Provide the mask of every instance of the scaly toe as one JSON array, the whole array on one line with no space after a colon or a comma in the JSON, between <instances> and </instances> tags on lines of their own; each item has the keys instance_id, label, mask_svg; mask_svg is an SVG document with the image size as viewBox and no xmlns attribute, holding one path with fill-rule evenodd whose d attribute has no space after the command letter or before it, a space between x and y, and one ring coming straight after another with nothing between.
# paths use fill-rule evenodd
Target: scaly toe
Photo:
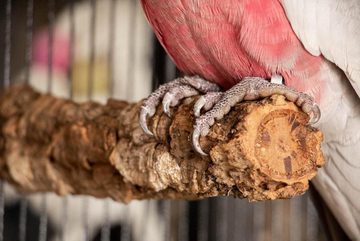
<instances>
[{"instance_id":1,"label":"scaly toe","mask_svg":"<svg viewBox=\"0 0 360 241\"><path fill-rule=\"evenodd\" d=\"M170 107L173 107L178 105L180 101L184 99L185 98L196 95L200 92L197 90L193 88L195 87L184 85L180 85L182 86L177 86L171 89L164 95L162 103L164 112L170 117L171 116Z\"/></svg>"},{"instance_id":2,"label":"scaly toe","mask_svg":"<svg viewBox=\"0 0 360 241\"><path fill-rule=\"evenodd\" d=\"M178 104L182 99L199 94L200 93L205 93L213 91L219 91L220 87L215 84L205 80L197 76L187 76L178 78L168 83L162 85L147 98L144 103L140 111L139 119L140 125L147 134L152 135L152 133L149 129L147 125L147 118L152 117L155 113L156 109L160 102L162 102L164 111L168 116L172 115L170 109Z\"/></svg>"},{"instance_id":3,"label":"scaly toe","mask_svg":"<svg viewBox=\"0 0 360 241\"><path fill-rule=\"evenodd\" d=\"M221 92L209 92L199 98L196 102L194 106L194 114L197 118L198 117L201 115L201 110L209 111L221 98L223 95L223 93Z\"/></svg>"},{"instance_id":4,"label":"scaly toe","mask_svg":"<svg viewBox=\"0 0 360 241\"><path fill-rule=\"evenodd\" d=\"M298 92L284 85L276 83L269 83L266 79L255 77L246 77L240 82L222 94L219 99L211 103L210 103L214 98L207 99L206 95L198 99L194 107L194 112L197 117L192 137L193 148L202 155L206 155L206 153L202 150L199 142L199 138L208 134L210 127L214 124L215 120L219 120L225 116L235 104L244 100L251 100L258 99L262 97L268 97L275 94L285 95L287 99L293 102L307 114L310 116L309 124L314 124L319 120L321 115L319 107L314 102L313 98L307 94ZM210 110L200 116L201 110L206 109L208 104L211 104L209 108Z\"/></svg>"}]
</instances>

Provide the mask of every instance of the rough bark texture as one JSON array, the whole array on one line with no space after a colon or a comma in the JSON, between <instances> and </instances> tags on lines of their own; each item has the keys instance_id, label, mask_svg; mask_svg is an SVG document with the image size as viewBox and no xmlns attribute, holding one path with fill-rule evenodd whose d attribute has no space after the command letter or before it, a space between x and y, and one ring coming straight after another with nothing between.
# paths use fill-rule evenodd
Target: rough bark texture
<instances>
[{"instance_id":1,"label":"rough bark texture","mask_svg":"<svg viewBox=\"0 0 360 241\"><path fill-rule=\"evenodd\" d=\"M325 164L320 148L322 133L306 125L308 117L292 103L286 101L283 96L274 96L265 100L240 103L223 119L215 123L207 137L201 138L201 146L211 154L205 158L193 152L190 140L193 122L192 106L197 97L186 99L180 106L173 109L172 118L167 117L159 107L155 116L149 122L151 130L155 133L154 137L146 135L138 125L138 113L141 103L130 103L110 99L106 105L90 102L79 104L71 101L40 94L26 86L16 86L3 94L0 101L0 176L24 192L55 192L61 195L72 194L86 194L98 197L110 197L119 201L128 202L134 199L158 198L172 198L197 199L214 196L232 196L256 200L288 198L301 194L307 190L309 180L314 177L318 168Z\"/></svg>"}]
</instances>

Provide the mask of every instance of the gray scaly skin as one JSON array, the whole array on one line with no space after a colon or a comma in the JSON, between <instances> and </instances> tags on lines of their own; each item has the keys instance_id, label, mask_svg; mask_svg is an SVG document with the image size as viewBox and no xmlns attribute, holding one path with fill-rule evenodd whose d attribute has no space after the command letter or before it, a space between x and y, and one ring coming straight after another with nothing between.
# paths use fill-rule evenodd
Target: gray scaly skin
<instances>
[{"instance_id":1,"label":"gray scaly skin","mask_svg":"<svg viewBox=\"0 0 360 241\"><path fill-rule=\"evenodd\" d=\"M165 113L170 116L170 107L176 106L181 99L200 94L205 94L194 104L194 111L196 119L192 136L192 143L196 151L203 155L208 155L203 152L199 143L199 138L208 134L210 127L214 124L216 120L222 119L230 110L236 104L244 100L255 100L271 96L275 94L280 94L285 96L288 100L293 102L306 113L310 116L310 124L316 123L320 118L320 110L311 97L307 94L298 92L282 84L279 84L279 77L275 76L271 82L262 78L256 77L245 77L237 84L225 92L221 92L220 87L215 84L205 80L197 76L187 77L175 79L175 80L161 86L146 99L140 111L140 125L147 134L152 135L151 131L147 128L147 117L151 117L155 114L156 108L162 99L163 108ZM207 111L201 115L201 110Z\"/></svg>"}]
</instances>

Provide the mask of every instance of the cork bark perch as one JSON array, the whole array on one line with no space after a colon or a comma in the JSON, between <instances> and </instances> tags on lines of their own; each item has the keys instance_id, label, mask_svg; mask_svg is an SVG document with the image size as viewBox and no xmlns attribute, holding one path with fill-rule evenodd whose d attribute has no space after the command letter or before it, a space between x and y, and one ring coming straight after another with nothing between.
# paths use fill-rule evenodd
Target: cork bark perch
<instances>
[{"instance_id":1,"label":"cork bark perch","mask_svg":"<svg viewBox=\"0 0 360 241\"><path fill-rule=\"evenodd\" d=\"M318 168L325 164L320 147L322 135L319 130L306 125L308 117L292 103L286 101L283 96L275 96L259 101L251 101L237 104L226 117L215 124L207 137L202 137L200 141L203 149L211 154L205 158L193 151L190 140L193 122L192 106L198 97L188 98L179 106L173 109L172 118L167 117L159 107L156 114L149 122L150 129L155 133L154 137L146 135L138 125L138 113L141 103L130 103L110 99L105 106L91 101L81 104L47 95L43 95L26 86L15 86L3 94L0 100L0 177L16 186L22 192L55 192L61 195L74 194L84 194L99 197L110 197L119 201L128 202L134 199L165 198L197 199L215 196L232 196L254 200L289 198L303 193L307 190L309 180L315 176Z\"/></svg>"}]
</instances>

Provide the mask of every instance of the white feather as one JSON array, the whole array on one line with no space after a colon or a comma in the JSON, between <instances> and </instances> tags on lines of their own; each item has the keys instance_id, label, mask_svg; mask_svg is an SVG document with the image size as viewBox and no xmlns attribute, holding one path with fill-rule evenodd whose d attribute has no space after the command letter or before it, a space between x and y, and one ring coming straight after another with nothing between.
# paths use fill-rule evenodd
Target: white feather
<instances>
[{"instance_id":1,"label":"white feather","mask_svg":"<svg viewBox=\"0 0 360 241\"><path fill-rule=\"evenodd\" d=\"M360 8L360 0L314 0L310 1L290 0L283 0L282 2L288 18L295 32L304 45L307 50L314 55L322 54L326 58L341 68L349 79L355 90L360 95Z\"/></svg>"},{"instance_id":2,"label":"white feather","mask_svg":"<svg viewBox=\"0 0 360 241\"><path fill-rule=\"evenodd\" d=\"M302 0L281 0L286 14L295 32L307 50L314 55L321 55L338 66L344 74L339 73L333 65L329 62L325 65L330 69L326 70L328 83L324 91L326 100L321 108L324 115L319 126L324 133L325 137L323 149L328 162L315 179L314 183L344 229L353 240L360 240L360 107L360 0L314 0L308 1Z\"/></svg>"}]
</instances>

